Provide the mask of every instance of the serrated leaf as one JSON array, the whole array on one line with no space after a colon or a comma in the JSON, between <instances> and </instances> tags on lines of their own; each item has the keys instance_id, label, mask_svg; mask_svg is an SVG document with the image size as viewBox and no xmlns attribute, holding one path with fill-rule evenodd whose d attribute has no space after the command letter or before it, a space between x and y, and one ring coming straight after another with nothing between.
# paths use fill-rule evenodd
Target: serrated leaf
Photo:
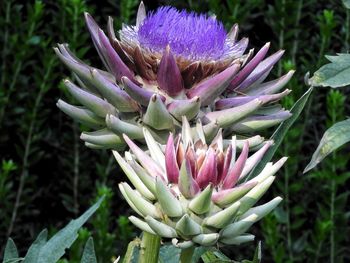
<instances>
[{"instance_id":1,"label":"serrated leaf","mask_svg":"<svg viewBox=\"0 0 350 263\"><path fill-rule=\"evenodd\" d=\"M323 136L315 152L314 153L310 162L305 169L304 173L312 169L319 163L328 155L337 149L344 144L350 141L350 119L345 120L335 124L326 131Z\"/></svg>"},{"instance_id":2,"label":"serrated leaf","mask_svg":"<svg viewBox=\"0 0 350 263\"><path fill-rule=\"evenodd\" d=\"M172 245L165 245L160 248L159 255L159 263L177 263L180 261L180 257L181 249L178 248Z\"/></svg>"},{"instance_id":3,"label":"serrated leaf","mask_svg":"<svg viewBox=\"0 0 350 263\"><path fill-rule=\"evenodd\" d=\"M314 73L313 77L309 80L309 84L316 87L319 86L336 88L345 86L350 85L350 58L349 54L337 54L337 56L330 56L326 57L332 62L323 66L318 70Z\"/></svg>"},{"instance_id":4,"label":"serrated leaf","mask_svg":"<svg viewBox=\"0 0 350 263\"><path fill-rule=\"evenodd\" d=\"M5 250L4 252L4 256L3 263L9 262L9 260L11 260L15 259L19 257L18 253L17 248L14 242L11 238L9 238L6 244Z\"/></svg>"},{"instance_id":5,"label":"serrated leaf","mask_svg":"<svg viewBox=\"0 0 350 263\"><path fill-rule=\"evenodd\" d=\"M82 215L77 219L71 221L67 226L62 229L51 238L40 250L36 263L54 263L58 261L65 253L65 249L70 247L77 238L78 236L78 231L82 226L91 216L99 207L104 198L102 196L99 200Z\"/></svg>"},{"instance_id":6,"label":"serrated leaf","mask_svg":"<svg viewBox=\"0 0 350 263\"><path fill-rule=\"evenodd\" d=\"M81 263L97 263L96 255L95 254L93 238L91 236L87 241L84 249L83 254L81 261Z\"/></svg>"},{"instance_id":7,"label":"serrated leaf","mask_svg":"<svg viewBox=\"0 0 350 263\"><path fill-rule=\"evenodd\" d=\"M249 176L247 176L246 180L250 180L249 179L254 177L260 173L265 166L272 158L274 154L280 145L282 141L286 134L297 119L301 113L311 93L312 93L313 87L310 87L303 95L293 106L291 110L292 116L288 119L279 125L278 127L273 134L270 139L271 139L275 142L274 143L269 149L264 156L257 166Z\"/></svg>"},{"instance_id":8,"label":"serrated leaf","mask_svg":"<svg viewBox=\"0 0 350 263\"><path fill-rule=\"evenodd\" d=\"M41 232L40 232L36 239L33 243L28 250L24 260L23 263L35 263L38 261L39 255L40 252L44 245L46 244L47 240L48 231L45 229Z\"/></svg>"}]
</instances>

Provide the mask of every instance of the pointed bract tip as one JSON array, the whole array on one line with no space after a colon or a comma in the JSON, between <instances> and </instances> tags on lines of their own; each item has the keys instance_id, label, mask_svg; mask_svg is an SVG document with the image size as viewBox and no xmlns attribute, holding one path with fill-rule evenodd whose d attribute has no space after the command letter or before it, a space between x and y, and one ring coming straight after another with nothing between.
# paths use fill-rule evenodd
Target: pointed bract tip
<instances>
[{"instance_id":1,"label":"pointed bract tip","mask_svg":"<svg viewBox=\"0 0 350 263\"><path fill-rule=\"evenodd\" d=\"M61 106L63 101L60 99L56 102L56 105L59 109L60 107Z\"/></svg>"},{"instance_id":2,"label":"pointed bract tip","mask_svg":"<svg viewBox=\"0 0 350 263\"><path fill-rule=\"evenodd\" d=\"M275 53L278 54L281 56L285 53L285 50L281 50L283 49L280 50Z\"/></svg>"},{"instance_id":3,"label":"pointed bract tip","mask_svg":"<svg viewBox=\"0 0 350 263\"><path fill-rule=\"evenodd\" d=\"M282 197L278 196L273 199L273 200L279 202L280 202L284 199Z\"/></svg>"},{"instance_id":4,"label":"pointed bract tip","mask_svg":"<svg viewBox=\"0 0 350 263\"><path fill-rule=\"evenodd\" d=\"M194 101L198 103L199 101L200 103L200 97L199 96L195 96L193 99Z\"/></svg>"},{"instance_id":5,"label":"pointed bract tip","mask_svg":"<svg viewBox=\"0 0 350 263\"><path fill-rule=\"evenodd\" d=\"M289 77L293 76L296 70L292 69L293 70L289 70L289 72L285 75Z\"/></svg>"},{"instance_id":6,"label":"pointed bract tip","mask_svg":"<svg viewBox=\"0 0 350 263\"><path fill-rule=\"evenodd\" d=\"M157 94L153 94L151 98L151 99L154 103L157 99Z\"/></svg>"},{"instance_id":7,"label":"pointed bract tip","mask_svg":"<svg viewBox=\"0 0 350 263\"><path fill-rule=\"evenodd\" d=\"M284 162L288 160L290 158L286 156L284 157L283 157L279 160L282 161L283 159Z\"/></svg>"},{"instance_id":8,"label":"pointed bract tip","mask_svg":"<svg viewBox=\"0 0 350 263\"><path fill-rule=\"evenodd\" d=\"M276 163L280 163L281 166L283 166L286 161L287 161L289 157L282 157L281 159L276 162Z\"/></svg>"},{"instance_id":9,"label":"pointed bract tip","mask_svg":"<svg viewBox=\"0 0 350 263\"><path fill-rule=\"evenodd\" d=\"M240 40L243 41L247 43L249 42L249 38L245 37Z\"/></svg>"}]
</instances>

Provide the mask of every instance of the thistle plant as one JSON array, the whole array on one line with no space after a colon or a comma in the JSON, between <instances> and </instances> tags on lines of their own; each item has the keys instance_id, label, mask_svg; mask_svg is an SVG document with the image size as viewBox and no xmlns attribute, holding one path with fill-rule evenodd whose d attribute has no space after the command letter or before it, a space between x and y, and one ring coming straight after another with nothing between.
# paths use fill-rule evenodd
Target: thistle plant
<instances>
[{"instance_id":1,"label":"thistle plant","mask_svg":"<svg viewBox=\"0 0 350 263\"><path fill-rule=\"evenodd\" d=\"M86 23L97 51L107 71L98 69L83 62L70 51L67 44L59 44L55 51L64 64L73 71L77 84L67 79L64 83L68 91L82 106L72 105L62 100L58 101L57 105L63 112L94 130L90 132L82 132L81 138L89 148L122 150L126 145L122 134L141 143L145 142L143 131L144 126L160 142L165 143L169 132L177 133L182 128L182 116L186 117L193 128L199 119L203 124L203 132L207 141L212 140L220 128L224 138L231 138L233 134L243 138L261 130L278 124L290 116L289 112L276 103L291 91L283 88L293 74L293 70L276 80L264 81L283 53L282 49L266 58L270 43L265 44L255 55L253 49L247 52L248 38L238 39L238 25L234 25L228 33L220 22L214 17L182 11L169 7L162 7L147 15L142 1L137 12L136 26L123 25L118 40L113 27L113 19L109 18L106 35L89 14L85 14Z\"/></svg>"},{"instance_id":2,"label":"thistle plant","mask_svg":"<svg viewBox=\"0 0 350 263\"><path fill-rule=\"evenodd\" d=\"M119 189L130 206L140 217L130 216L129 220L143 231L143 241L140 262L158 262L159 239L170 240L174 246L183 249L181 262L189 262L194 246L237 245L254 240L254 235L247 233L250 227L276 207L283 198L278 197L260 206L253 207L268 189L275 179L274 175L286 161L285 157L274 164L268 163L258 176L248 180L248 176L253 170L273 143L256 134L262 130L278 124L292 115L277 103L281 99L291 91L283 88L293 74L293 70L278 79L265 81L273 67L283 55L282 49L267 57L270 44L265 44L254 56L254 50L247 51L248 38L238 39L238 25L234 25L228 33L216 17L177 10L171 7L162 7L147 15L142 1L137 12L136 26L123 25L117 38L113 26L113 19L109 18L106 35L89 14L84 15L94 45L106 70L98 69L83 62L70 51L67 44L60 44L54 50L63 63L72 70L75 81L63 80L67 90L81 106L72 105L62 100L56 104L65 113L93 130L80 134L87 147L98 149L112 149L115 157L135 189L126 182L119 184ZM127 146L131 149L122 156L117 152L124 150ZM251 150L256 152L248 157Z\"/></svg>"},{"instance_id":3,"label":"thistle plant","mask_svg":"<svg viewBox=\"0 0 350 263\"><path fill-rule=\"evenodd\" d=\"M287 159L285 156L275 163L268 163L260 174L252 179L245 180L247 176L263 156L273 142L268 141L263 147L249 157L249 142L245 140L242 151L238 154L236 150L236 137L232 138L229 145L224 145L221 128L210 144L206 143L203 129L199 124L193 134L188 122L184 116L182 132L175 137L172 133L168 138L167 143L164 147L157 142L145 127L143 131L148 150L147 152L138 147L128 136L123 136L131 151L122 156L116 151L112 152L135 189L125 182L119 184L119 188L123 196L139 217L129 216L130 221L142 230L165 239L171 239L174 245L184 249L197 245L205 246L224 245L237 245L254 240L254 235L247 233L248 229L277 206L283 198L277 197L264 204L253 207L259 200L272 184L275 178L274 174L278 171Z\"/></svg>"}]
</instances>

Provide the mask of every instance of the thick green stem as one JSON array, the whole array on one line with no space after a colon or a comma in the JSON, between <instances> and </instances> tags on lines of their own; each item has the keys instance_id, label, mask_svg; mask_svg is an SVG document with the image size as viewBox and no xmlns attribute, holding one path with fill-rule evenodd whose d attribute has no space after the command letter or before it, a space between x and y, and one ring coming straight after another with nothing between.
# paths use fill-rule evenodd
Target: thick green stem
<instances>
[{"instance_id":1,"label":"thick green stem","mask_svg":"<svg viewBox=\"0 0 350 263\"><path fill-rule=\"evenodd\" d=\"M191 247L184 249L181 251L180 259L180 263L187 263L191 262L191 261L195 248L196 247L192 246Z\"/></svg>"},{"instance_id":2,"label":"thick green stem","mask_svg":"<svg viewBox=\"0 0 350 263\"><path fill-rule=\"evenodd\" d=\"M143 235L141 245L141 249L140 254L139 263L158 263L158 259L160 246L160 237L143 231Z\"/></svg>"}]
</instances>

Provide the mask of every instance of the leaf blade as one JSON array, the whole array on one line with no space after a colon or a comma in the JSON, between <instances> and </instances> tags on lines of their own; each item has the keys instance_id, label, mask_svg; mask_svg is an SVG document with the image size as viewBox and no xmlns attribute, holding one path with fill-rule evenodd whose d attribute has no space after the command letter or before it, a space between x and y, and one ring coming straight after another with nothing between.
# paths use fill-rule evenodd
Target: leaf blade
<instances>
[{"instance_id":1,"label":"leaf blade","mask_svg":"<svg viewBox=\"0 0 350 263\"><path fill-rule=\"evenodd\" d=\"M40 252L44 245L46 244L47 240L48 231L45 228L44 230L40 232L36 239L29 248L26 255L24 260L23 263L36 263L38 259Z\"/></svg>"},{"instance_id":2,"label":"leaf blade","mask_svg":"<svg viewBox=\"0 0 350 263\"><path fill-rule=\"evenodd\" d=\"M348 9L350 9L350 0L344 0L342 1L344 6Z\"/></svg>"},{"instance_id":3,"label":"leaf blade","mask_svg":"<svg viewBox=\"0 0 350 263\"><path fill-rule=\"evenodd\" d=\"M93 238L91 237L89 237L84 248L83 255L81 261L81 263L97 263L96 255L95 254Z\"/></svg>"},{"instance_id":4,"label":"leaf blade","mask_svg":"<svg viewBox=\"0 0 350 263\"><path fill-rule=\"evenodd\" d=\"M19 257L18 253L17 248L13 240L14 239L9 238L6 244L4 255L3 263L4 262L8 262L10 260L15 259Z\"/></svg>"},{"instance_id":5,"label":"leaf blade","mask_svg":"<svg viewBox=\"0 0 350 263\"><path fill-rule=\"evenodd\" d=\"M82 215L77 219L73 220L56 234L42 247L38 256L38 263L53 263L58 261L65 253L65 249L71 246L78 236L77 232L81 227L92 215L99 207L104 199L104 195L91 207Z\"/></svg>"},{"instance_id":6,"label":"leaf blade","mask_svg":"<svg viewBox=\"0 0 350 263\"><path fill-rule=\"evenodd\" d=\"M313 87L310 87L299 99L294 105L291 110L292 116L288 119L279 125L273 134L270 139L274 140L274 144L271 146L262 159L250 175L246 177L246 181L254 177L260 173L265 166L272 158L274 154L280 145L283 139L290 128L294 123L301 113L311 93L312 93Z\"/></svg>"},{"instance_id":7,"label":"leaf blade","mask_svg":"<svg viewBox=\"0 0 350 263\"><path fill-rule=\"evenodd\" d=\"M313 77L309 80L309 84L315 87L319 86L326 87L337 88L346 86L350 85L350 58L349 54L344 54L340 53L335 56L326 56L332 62L323 66L314 73Z\"/></svg>"},{"instance_id":8,"label":"leaf blade","mask_svg":"<svg viewBox=\"0 0 350 263\"><path fill-rule=\"evenodd\" d=\"M337 123L330 127L324 134L320 142L309 163L305 168L303 173L307 172L314 168L319 163L328 155L346 143L350 141L350 119L348 119Z\"/></svg>"}]
</instances>

